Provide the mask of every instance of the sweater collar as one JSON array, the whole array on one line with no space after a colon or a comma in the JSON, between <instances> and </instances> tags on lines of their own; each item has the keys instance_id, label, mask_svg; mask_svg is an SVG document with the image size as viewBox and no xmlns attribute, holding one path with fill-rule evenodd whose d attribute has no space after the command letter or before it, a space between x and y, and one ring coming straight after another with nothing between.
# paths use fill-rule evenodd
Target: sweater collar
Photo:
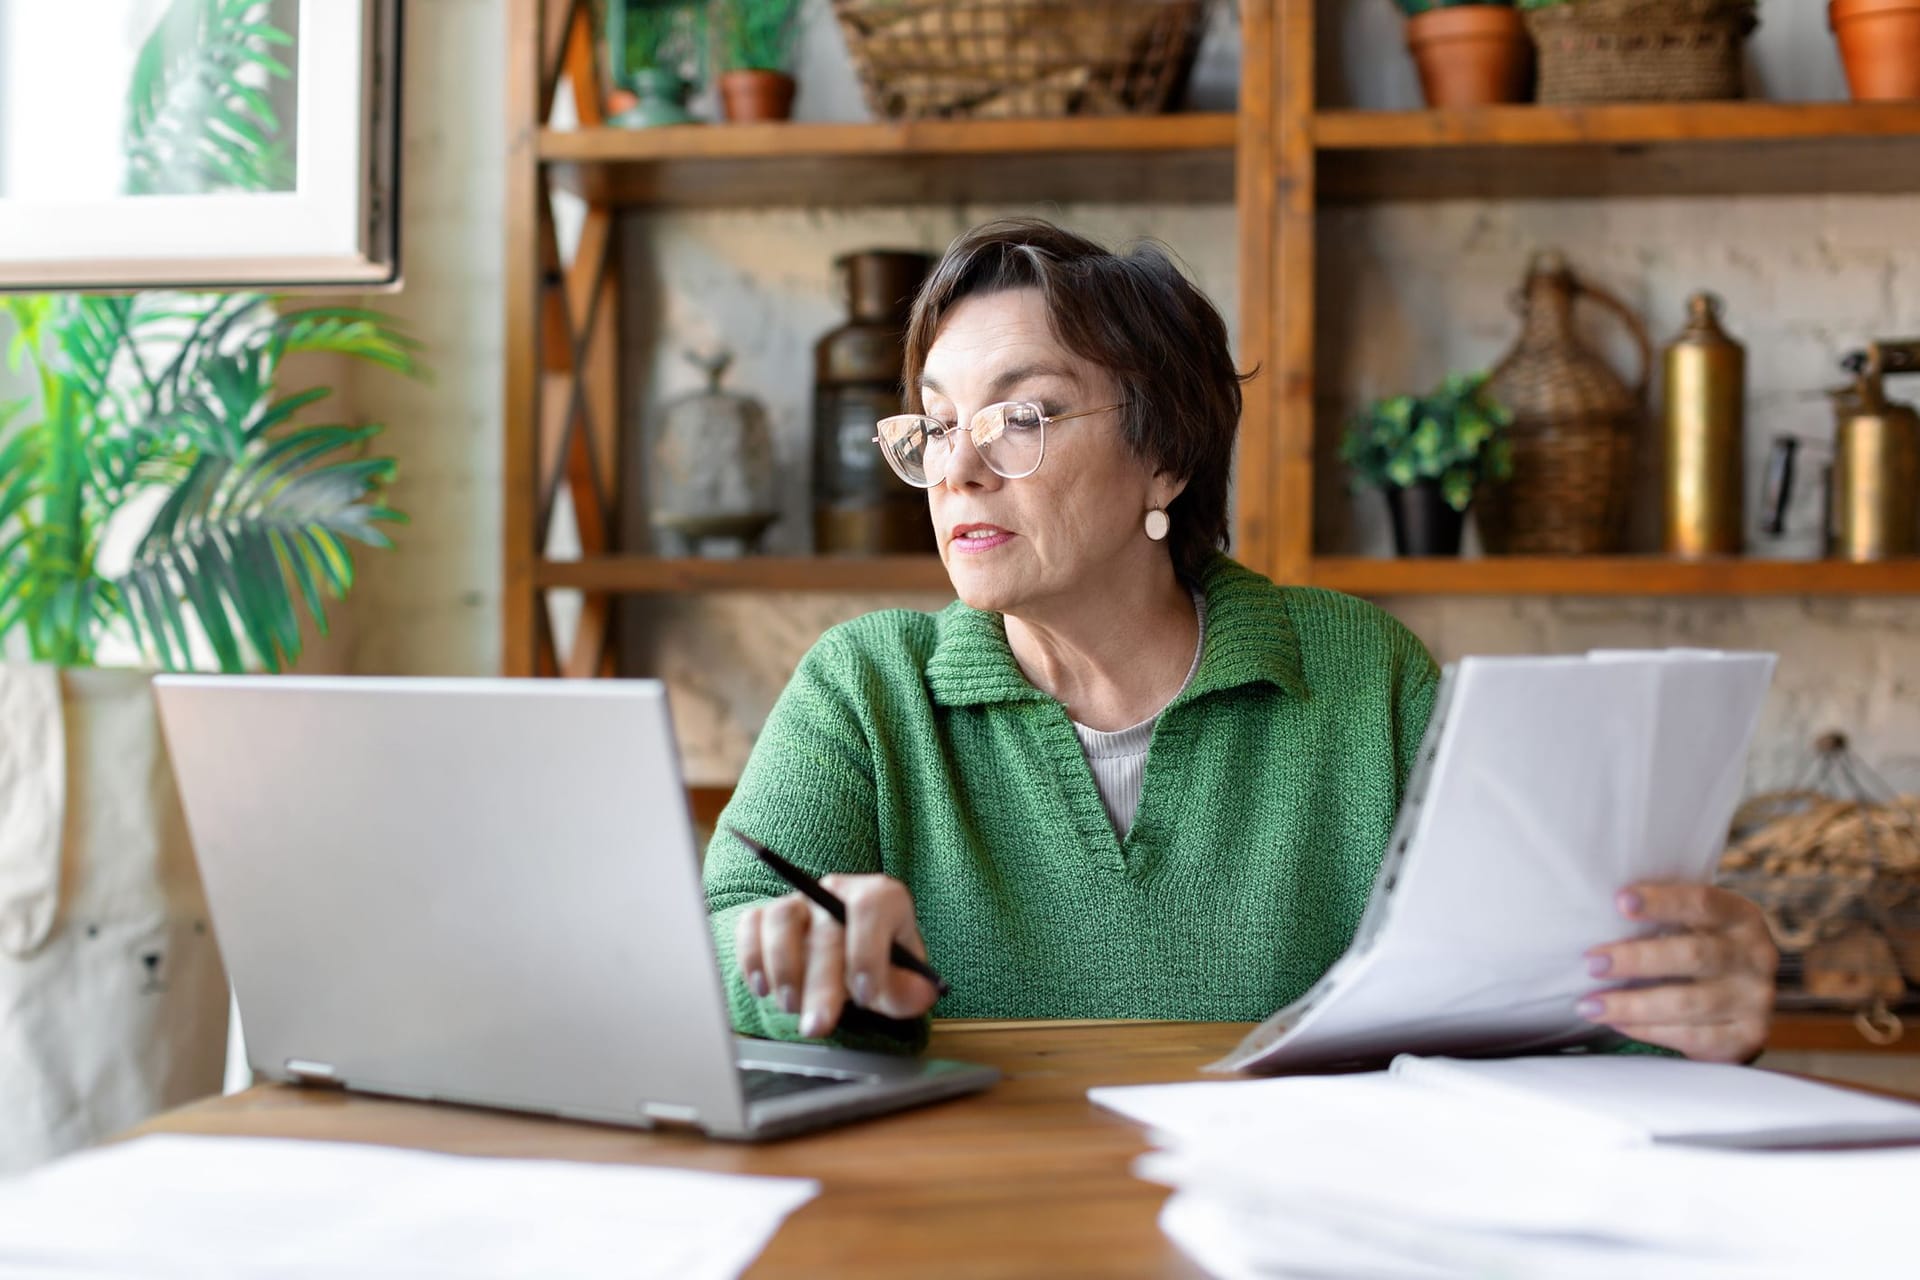
<instances>
[{"instance_id":1,"label":"sweater collar","mask_svg":"<svg viewBox=\"0 0 1920 1280\"><path fill-rule=\"evenodd\" d=\"M1268 579L1219 554L1201 571L1199 587L1207 602L1206 634L1198 670L1169 708L1217 691L1259 682L1269 683L1297 697L1308 697L1296 636L1282 595ZM1051 699L1027 680L1010 651L1001 614L975 610L956 600L938 615L938 637L925 669L932 700L938 705L961 706Z\"/></svg>"}]
</instances>

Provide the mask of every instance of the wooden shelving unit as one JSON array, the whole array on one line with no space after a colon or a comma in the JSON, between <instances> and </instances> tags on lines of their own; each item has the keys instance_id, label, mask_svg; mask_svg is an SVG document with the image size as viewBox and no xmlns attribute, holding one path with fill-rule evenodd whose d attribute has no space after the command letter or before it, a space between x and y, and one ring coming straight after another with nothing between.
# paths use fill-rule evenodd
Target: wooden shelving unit
<instances>
[{"instance_id":1,"label":"wooden shelving unit","mask_svg":"<svg viewBox=\"0 0 1920 1280\"><path fill-rule=\"evenodd\" d=\"M1729 558L1686 562L1657 556L1618 556L1565 559L1517 557L1430 560L1316 556L1310 567L1311 583L1363 596L1421 595L1700 596L1879 596L1920 594L1920 559L1865 563Z\"/></svg>"},{"instance_id":2,"label":"wooden shelving unit","mask_svg":"<svg viewBox=\"0 0 1920 1280\"><path fill-rule=\"evenodd\" d=\"M1920 593L1920 565L1738 560L1686 563L1654 557L1393 561L1317 555L1313 543L1315 248L1319 209L1341 203L1475 197L1524 198L1920 191L1920 104L1730 103L1395 112L1319 109L1315 87L1316 0L1243 0L1240 101L1236 112L1147 118L697 126L631 131L604 126L586 0L509 0L511 146L508 195L504 665L509 674L610 674L612 601L623 594L725 591L946 591L946 577L933 558L685 560L622 554L616 544L620 295L614 223L627 209L664 207L851 206L967 200L1232 201L1236 209L1242 363L1266 370L1247 390L1236 482L1236 555L1271 576L1368 595L1903 595ZM588 210L577 251L563 262L548 201L557 189L581 195ZM570 496L583 552L575 562L547 559L545 534L562 490ZM546 593L578 590L584 602L577 637L561 654L547 628ZM562 87L572 92L577 129L547 127Z\"/></svg>"},{"instance_id":3,"label":"wooden shelving unit","mask_svg":"<svg viewBox=\"0 0 1920 1280\"><path fill-rule=\"evenodd\" d=\"M534 574L537 585L548 589L567 588L598 593L634 594L723 591L910 591L951 592L950 582L942 563L933 554L862 557L803 557L757 556L734 559L672 558L615 555L586 560L544 560L536 562Z\"/></svg>"},{"instance_id":4,"label":"wooden shelving unit","mask_svg":"<svg viewBox=\"0 0 1920 1280\"><path fill-rule=\"evenodd\" d=\"M1920 192L1920 104L1735 102L1574 107L1517 106L1441 112L1328 111L1317 113L1311 126L1321 190L1327 202L1472 198L1588 198L1606 196Z\"/></svg>"},{"instance_id":5,"label":"wooden shelving unit","mask_svg":"<svg viewBox=\"0 0 1920 1280\"><path fill-rule=\"evenodd\" d=\"M635 130L604 127L539 133L539 157L556 184L588 199L623 206L726 208L777 204L825 207L966 201L1031 201L1037 192L1051 200L1221 202L1232 200L1236 120L1232 114L1207 113L1143 118L839 124L694 125Z\"/></svg>"}]
</instances>

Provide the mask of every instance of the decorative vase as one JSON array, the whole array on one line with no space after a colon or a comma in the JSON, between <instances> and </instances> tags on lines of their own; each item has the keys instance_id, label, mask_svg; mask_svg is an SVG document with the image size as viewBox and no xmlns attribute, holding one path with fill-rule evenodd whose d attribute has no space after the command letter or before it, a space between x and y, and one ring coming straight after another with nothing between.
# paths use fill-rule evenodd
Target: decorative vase
<instances>
[{"instance_id":1,"label":"decorative vase","mask_svg":"<svg viewBox=\"0 0 1920 1280\"><path fill-rule=\"evenodd\" d=\"M1514 415L1509 432L1514 470L1508 484L1483 487L1479 497L1479 528L1491 553L1573 555L1617 551L1631 489L1634 444L1642 425L1652 345L1640 320L1616 297L1577 278L1560 253L1542 252L1530 262L1523 294L1523 328L1517 343L1491 373L1487 389ZM1581 298L1597 303L1620 319L1638 348L1641 370L1631 386L1575 334L1574 306Z\"/></svg>"},{"instance_id":2,"label":"decorative vase","mask_svg":"<svg viewBox=\"0 0 1920 1280\"><path fill-rule=\"evenodd\" d=\"M729 122L781 121L789 118L796 89L793 77L781 72L758 69L738 69L722 72L717 81L725 118Z\"/></svg>"},{"instance_id":3,"label":"decorative vase","mask_svg":"<svg viewBox=\"0 0 1920 1280\"><path fill-rule=\"evenodd\" d=\"M696 123L695 119L684 106L689 87L678 73L668 68L648 67L634 71L631 76L633 92L637 95L636 104L609 120L612 125L634 128Z\"/></svg>"},{"instance_id":4,"label":"decorative vase","mask_svg":"<svg viewBox=\"0 0 1920 1280\"><path fill-rule=\"evenodd\" d=\"M220 1091L225 1068L229 1001L227 983L212 933L147 672L0 662L0 1008L0 1098L0 1173L10 1173L108 1138L163 1111Z\"/></svg>"},{"instance_id":5,"label":"decorative vase","mask_svg":"<svg viewBox=\"0 0 1920 1280\"><path fill-rule=\"evenodd\" d=\"M1417 66L1425 98L1431 108L1451 108L1527 101L1531 82L1533 47L1519 11L1504 5L1485 4L1448 7L1413 15L1406 22L1406 39Z\"/></svg>"},{"instance_id":6,"label":"decorative vase","mask_svg":"<svg viewBox=\"0 0 1920 1280\"><path fill-rule=\"evenodd\" d=\"M741 555L754 552L765 529L777 517L775 452L764 408L756 399L722 390L721 383L732 356L724 351L705 359L687 355L706 375L705 389L675 399L662 408L660 433L652 450L648 475L650 518L663 554L708 554L710 543L719 542L719 552Z\"/></svg>"},{"instance_id":7,"label":"decorative vase","mask_svg":"<svg viewBox=\"0 0 1920 1280\"><path fill-rule=\"evenodd\" d=\"M1404 557L1433 557L1456 556L1460 553L1464 527L1465 511L1456 511L1445 499L1436 480L1423 480L1409 486L1385 489L1397 555Z\"/></svg>"},{"instance_id":8,"label":"decorative vase","mask_svg":"<svg viewBox=\"0 0 1920 1280\"><path fill-rule=\"evenodd\" d=\"M1857 100L1920 100L1920 0L1830 0L1829 18L1843 61L1852 97Z\"/></svg>"},{"instance_id":9,"label":"decorative vase","mask_svg":"<svg viewBox=\"0 0 1920 1280\"><path fill-rule=\"evenodd\" d=\"M845 287L850 319L825 335L815 345L814 462L813 466L815 551L821 554L910 554L938 550L925 493L899 480L873 443L877 419L903 411L904 335L915 295L933 264L931 256L920 252L877 250L847 254L834 261Z\"/></svg>"}]
</instances>

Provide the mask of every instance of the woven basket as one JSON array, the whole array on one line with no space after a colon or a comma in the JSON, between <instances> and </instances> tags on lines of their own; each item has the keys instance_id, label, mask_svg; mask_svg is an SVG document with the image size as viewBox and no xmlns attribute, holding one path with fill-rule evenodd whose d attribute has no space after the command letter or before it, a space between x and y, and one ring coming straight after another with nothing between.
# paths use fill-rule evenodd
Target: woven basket
<instances>
[{"instance_id":1,"label":"woven basket","mask_svg":"<svg viewBox=\"0 0 1920 1280\"><path fill-rule=\"evenodd\" d=\"M1525 17L1538 51L1538 101L1545 103L1708 100L1744 97L1742 42L1757 24L1752 0L1571 0L1567 3L1528 11Z\"/></svg>"},{"instance_id":2,"label":"woven basket","mask_svg":"<svg viewBox=\"0 0 1920 1280\"><path fill-rule=\"evenodd\" d=\"M961 0L956 4L919 0L834 0L834 9L870 109L880 119L1144 114L1163 110L1183 86L1197 48L1208 0Z\"/></svg>"},{"instance_id":3,"label":"woven basket","mask_svg":"<svg viewBox=\"0 0 1920 1280\"><path fill-rule=\"evenodd\" d=\"M1494 554L1577 555L1614 552L1619 549L1632 485L1633 452L1641 421L1652 343L1638 317L1616 296L1577 277L1560 253L1547 251L1534 254L1519 300L1524 320L1518 342L1491 370L1488 390L1513 414L1508 436L1512 453L1512 475L1506 483L1484 487L1476 517L1484 545ZM1632 338L1641 359L1637 380L1630 384L1574 334L1574 311L1582 299L1611 312Z\"/></svg>"}]
</instances>

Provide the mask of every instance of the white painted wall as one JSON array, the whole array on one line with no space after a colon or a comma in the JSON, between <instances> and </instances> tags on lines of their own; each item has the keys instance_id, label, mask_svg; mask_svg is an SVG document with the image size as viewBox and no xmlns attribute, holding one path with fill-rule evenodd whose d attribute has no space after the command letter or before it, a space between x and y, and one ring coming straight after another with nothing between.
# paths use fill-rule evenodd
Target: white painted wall
<instances>
[{"instance_id":1,"label":"white painted wall","mask_svg":"<svg viewBox=\"0 0 1920 1280\"><path fill-rule=\"evenodd\" d=\"M1795 397L1830 381L1833 355L1863 338L1920 330L1920 198L1473 203L1391 207L1329 214L1321 267L1328 364L1322 395L1328 422L1366 395L1493 359L1511 339L1515 323L1504 302L1533 246L1551 242L1645 313L1658 339L1677 329L1684 293L1708 285L1728 296L1730 328L1750 346L1754 377L1753 451L1773 429L1823 430L1825 408ZM409 58L408 289L392 302L430 343L440 380L430 391L361 372L350 392L358 411L393 423L404 467L395 502L415 517L398 554L371 559L356 601L355 669L374 672L489 672L498 661L503 0L414 0ZM1389 602L1440 654L1578 649L1597 644L1701 643L1778 648L1783 663L1755 757L1752 782L1768 786L1789 777L1815 731L1840 726L1903 787L1920 785L1920 602L1408 600ZM768 401L786 458L803 458L808 351L841 314L828 290L830 257L851 248L937 244L987 209L832 212L784 209L635 218L624 242L629 274L649 289L634 296L630 374L646 395L626 427L631 435L657 400L694 384L675 352L686 343L725 336L740 353L731 381ZM638 657L672 681L689 775L700 782L730 780L791 667L822 627L869 608L939 599L793 595L663 600L636 607ZM1073 224L1108 238L1150 231L1173 245L1232 319L1231 212L1223 207L1138 207L1061 210ZM1815 5L1772 2L1754 49L1755 72L1775 96L1840 97L1840 79ZM1326 61L1367 105L1409 105L1414 84L1388 0L1350 0L1345 45ZM837 31L816 23L801 68L801 114L821 119L858 116ZM1328 525L1343 546L1379 549L1376 518L1364 502ZM773 545L797 549L806 537L797 473ZM1231 74L1233 47L1216 39L1205 57Z\"/></svg>"}]
</instances>

